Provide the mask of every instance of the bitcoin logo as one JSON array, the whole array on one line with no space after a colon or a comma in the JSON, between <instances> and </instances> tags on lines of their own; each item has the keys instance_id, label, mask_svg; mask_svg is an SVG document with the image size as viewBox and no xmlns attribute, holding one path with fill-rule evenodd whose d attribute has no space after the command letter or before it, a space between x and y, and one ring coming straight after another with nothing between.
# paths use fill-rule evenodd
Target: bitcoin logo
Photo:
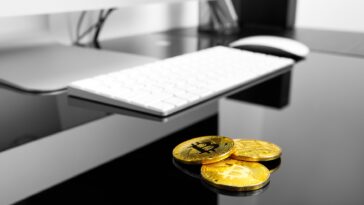
<instances>
[{"instance_id":1,"label":"bitcoin logo","mask_svg":"<svg viewBox=\"0 0 364 205\"><path fill-rule=\"evenodd\" d=\"M198 152L199 150L199 154L207 153L216 152L216 148L220 147L219 146L218 144L211 142L207 141L209 142L196 142L196 143L191 145L191 147L197 150Z\"/></svg>"},{"instance_id":2,"label":"bitcoin logo","mask_svg":"<svg viewBox=\"0 0 364 205\"><path fill-rule=\"evenodd\" d=\"M233 149L234 145L234 141L230 138L222 136L202 136L200 137L194 138L181 143L174 148L172 152L173 156L177 161L188 164L208 164L220 161L229 157L234 150Z\"/></svg>"},{"instance_id":3,"label":"bitcoin logo","mask_svg":"<svg viewBox=\"0 0 364 205\"><path fill-rule=\"evenodd\" d=\"M237 179L246 178L250 176L250 172L252 172L247 167L235 164L227 164L231 166L225 170L224 171L219 174L221 174L223 178L228 179Z\"/></svg>"}]
</instances>

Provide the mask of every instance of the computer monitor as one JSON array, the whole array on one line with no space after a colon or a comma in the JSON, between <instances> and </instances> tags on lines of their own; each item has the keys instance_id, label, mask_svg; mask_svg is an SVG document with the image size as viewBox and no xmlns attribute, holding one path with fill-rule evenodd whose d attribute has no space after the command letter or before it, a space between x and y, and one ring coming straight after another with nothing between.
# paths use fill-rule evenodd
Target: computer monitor
<instances>
[{"instance_id":1,"label":"computer monitor","mask_svg":"<svg viewBox=\"0 0 364 205\"><path fill-rule=\"evenodd\" d=\"M113 7L117 8L127 6L149 3L159 3L157 2L165 3L180 2L184 2L187 0L10 0L8 1L2 1L0 4L0 17L19 16L25 15L44 14L48 14L55 13L76 11L87 10L93 10L109 8Z\"/></svg>"},{"instance_id":2,"label":"computer monitor","mask_svg":"<svg viewBox=\"0 0 364 205\"><path fill-rule=\"evenodd\" d=\"M294 27L295 23L297 0L275 0L273 1L269 0L233 0L236 9L239 17L239 21L240 27L248 26L271 27L276 28L289 29Z\"/></svg>"}]
</instances>

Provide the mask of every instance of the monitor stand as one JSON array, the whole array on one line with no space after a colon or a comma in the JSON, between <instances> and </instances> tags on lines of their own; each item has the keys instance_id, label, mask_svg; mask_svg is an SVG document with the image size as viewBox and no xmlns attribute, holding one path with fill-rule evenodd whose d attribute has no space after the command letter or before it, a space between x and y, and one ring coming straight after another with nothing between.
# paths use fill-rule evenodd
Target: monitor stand
<instances>
[{"instance_id":1,"label":"monitor stand","mask_svg":"<svg viewBox=\"0 0 364 205\"><path fill-rule=\"evenodd\" d=\"M105 73L116 71L126 68L135 66L155 61L157 59L131 54L100 50L55 44L49 44L45 45L12 48L8 48L0 51L0 84L28 92L50 92L65 89L71 82Z\"/></svg>"}]
</instances>

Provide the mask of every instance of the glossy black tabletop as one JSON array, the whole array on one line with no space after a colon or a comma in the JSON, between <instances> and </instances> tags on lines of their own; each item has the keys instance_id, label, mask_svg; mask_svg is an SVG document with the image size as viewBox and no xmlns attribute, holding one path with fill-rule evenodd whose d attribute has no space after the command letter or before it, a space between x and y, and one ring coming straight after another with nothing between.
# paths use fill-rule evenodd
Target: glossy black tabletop
<instances>
[{"instance_id":1,"label":"glossy black tabletop","mask_svg":"<svg viewBox=\"0 0 364 205\"><path fill-rule=\"evenodd\" d=\"M364 204L364 177L363 173L364 165L364 91L364 59L355 57L343 56L315 52L311 52L307 59L298 63L291 71L261 84L218 101L217 115L210 116L189 125L186 121L191 121L187 116L182 116L176 121L184 121L186 126L180 126L175 131L134 149L108 163L99 166L20 202L18 204L123 204L127 203L138 204L218 204L222 205L247 204ZM273 142L281 146L283 153L276 171L272 173L270 183L260 191L237 193L225 192L207 185L200 179L198 167L186 167L174 162L171 153L174 146L187 139L202 135L223 135L235 138L255 138ZM1 94L13 96L6 99L16 99L13 95L18 95L35 101L34 112L30 112L29 107L20 101L14 105L2 99L2 108L6 105L20 113L15 115L11 108L3 110L4 114L0 115L3 136L25 136L16 141L21 142L58 132L93 120L102 119L111 115L122 115L74 107L64 102L64 95L48 96L28 96L1 89ZM148 126L135 128L143 130L142 135L148 135ZM18 142L1 143L2 149L9 149L11 143ZM35 128L37 124L40 128L33 131L28 127Z\"/></svg>"}]
</instances>

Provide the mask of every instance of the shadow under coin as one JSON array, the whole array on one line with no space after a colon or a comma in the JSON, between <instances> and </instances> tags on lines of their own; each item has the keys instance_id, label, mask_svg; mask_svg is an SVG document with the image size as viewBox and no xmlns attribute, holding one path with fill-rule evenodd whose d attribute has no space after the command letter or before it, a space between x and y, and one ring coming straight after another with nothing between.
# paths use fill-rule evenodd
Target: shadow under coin
<instances>
[{"instance_id":1,"label":"shadow under coin","mask_svg":"<svg viewBox=\"0 0 364 205\"><path fill-rule=\"evenodd\" d=\"M173 158L172 159L173 165L182 172L194 178L198 179L202 178L200 176L201 165L194 165L184 164L177 161Z\"/></svg>"},{"instance_id":2,"label":"shadow under coin","mask_svg":"<svg viewBox=\"0 0 364 205\"><path fill-rule=\"evenodd\" d=\"M249 191L236 191L221 189L213 186L207 183L203 180L201 180L202 184L207 188L217 194L232 196L241 197L257 196L257 195L261 194L266 191L269 187L270 182L269 182L263 187L257 190Z\"/></svg>"},{"instance_id":3,"label":"shadow under coin","mask_svg":"<svg viewBox=\"0 0 364 205\"><path fill-rule=\"evenodd\" d=\"M271 174L275 172L280 168L281 162L281 158L279 158L274 160L268 161L262 161L258 163L260 163L264 165L264 166L268 168Z\"/></svg>"}]
</instances>

